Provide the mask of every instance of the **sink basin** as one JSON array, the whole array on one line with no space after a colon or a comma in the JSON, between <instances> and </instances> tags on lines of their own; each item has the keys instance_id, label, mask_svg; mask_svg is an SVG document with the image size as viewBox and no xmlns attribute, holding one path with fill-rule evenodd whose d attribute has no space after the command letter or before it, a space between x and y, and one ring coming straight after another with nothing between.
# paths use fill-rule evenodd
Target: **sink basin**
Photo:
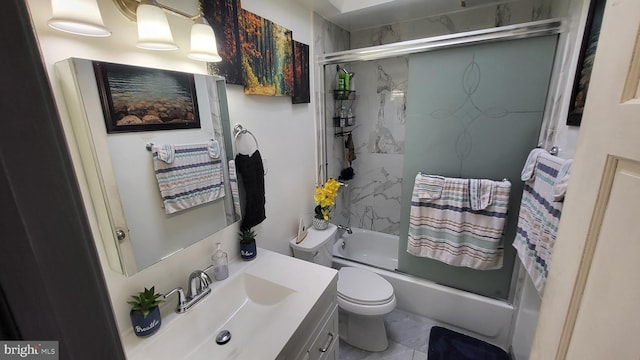
<instances>
[{"instance_id":1,"label":"sink basin","mask_svg":"<svg viewBox=\"0 0 640 360\"><path fill-rule=\"evenodd\" d=\"M148 338L138 338L129 333L122 336L128 359L274 359L284 346L312 307L324 288L323 283L332 279L336 271L263 250L260 257L250 262L240 262L230 265L231 276L223 281L214 282L211 293L184 314L169 313L163 316L162 325L158 332ZM216 337L224 329L231 333L231 340L223 345L216 344ZM175 306L172 300L168 306Z\"/></svg>"},{"instance_id":2,"label":"sink basin","mask_svg":"<svg viewBox=\"0 0 640 360\"><path fill-rule=\"evenodd\" d=\"M214 330L213 326L203 330L208 333L208 338L187 357L190 359L209 359L213 358L232 359L241 354L248 342L253 342L260 334L268 334L278 330L277 327L278 321L286 316L287 306L287 300L296 291L246 272L233 277L230 282L220 289L224 294L225 300L222 306L215 309L215 318L224 320ZM223 345L216 344L215 338L222 329L231 332L231 340ZM218 322L207 322L211 325Z\"/></svg>"},{"instance_id":3,"label":"sink basin","mask_svg":"<svg viewBox=\"0 0 640 360\"><path fill-rule=\"evenodd\" d=\"M229 291L235 296L237 296L248 302L260 305L269 306L275 305L285 300L287 296L294 292L293 290L270 281L248 273L243 273L236 277L230 285L231 289L226 289ZM228 292L227 296L231 295Z\"/></svg>"}]
</instances>

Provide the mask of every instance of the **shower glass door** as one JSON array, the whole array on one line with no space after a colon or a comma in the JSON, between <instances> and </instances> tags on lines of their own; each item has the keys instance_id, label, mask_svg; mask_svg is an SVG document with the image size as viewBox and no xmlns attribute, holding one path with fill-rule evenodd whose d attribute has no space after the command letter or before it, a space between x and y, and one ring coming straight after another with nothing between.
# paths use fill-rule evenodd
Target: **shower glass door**
<instances>
[{"instance_id":1,"label":"shower glass door","mask_svg":"<svg viewBox=\"0 0 640 360\"><path fill-rule=\"evenodd\" d=\"M444 285L495 298L508 299L515 254L511 244L515 236L523 184L519 176L528 154L537 144L542 121L556 47L557 35L504 41L432 51L409 56L409 73L400 221L400 237L398 258L400 271L428 279ZM512 184L507 221L503 238L504 260L502 269L483 271L453 266L431 259L411 255L406 252L411 196L415 177L418 172L449 177L498 179L509 179Z\"/></svg>"}]
</instances>

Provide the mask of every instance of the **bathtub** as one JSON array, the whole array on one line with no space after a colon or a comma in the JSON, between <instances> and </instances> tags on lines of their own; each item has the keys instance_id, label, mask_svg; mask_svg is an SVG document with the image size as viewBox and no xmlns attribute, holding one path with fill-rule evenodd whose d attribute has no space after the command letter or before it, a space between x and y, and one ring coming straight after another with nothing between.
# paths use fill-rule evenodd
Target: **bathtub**
<instances>
[{"instance_id":1,"label":"bathtub","mask_svg":"<svg viewBox=\"0 0 640 360\"><path fill-rule=\"evenodd\" d=\"M353 234L344 233L336 240L333 250L333 267L338 269L344 266L350 266L369 270L381 275L394 286L398 309L423 316L442 323L447 327L499 346L504 349L508 349L510 344L510 331L514 307L506 302L490 298L441 285L434 282L402 273L397 271L398 237L368 230L352 228Z\"/></svg>"}]
</instances>

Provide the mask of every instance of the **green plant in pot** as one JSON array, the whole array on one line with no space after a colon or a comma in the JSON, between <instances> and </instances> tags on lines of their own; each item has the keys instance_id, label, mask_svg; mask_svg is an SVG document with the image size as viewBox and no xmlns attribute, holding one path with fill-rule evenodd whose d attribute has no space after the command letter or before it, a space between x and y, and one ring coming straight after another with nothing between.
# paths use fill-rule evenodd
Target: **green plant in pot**
<instances>
[{"instance_id":1,"label":"green plant in pot","mask_svg":"<svg viewBox=\"0 0 640 360\"><path fill-rule=\"evenodd\" d=\"M239 233L240 243L240 252L242 260L253 260L256 256L256 240L255 242L256 233L250 228L245 229L241 229Z\"/></svg>"},{"instance_id":2,"label":"green plant in pot","mask_svg":"<svg viewBox=\"0 0 640 360\"><path fill-rule=\"evenodd\" d=\"M140 292L136 295L131 296L132 299L126 302L132 306L130 313L131 322L135 334L141 337L148 336L156 332L161 327L161 316L158 305L164 301L163 296L155 292L155 288L151 287L150 289L144 288L144 291Z\"/></svg>"}]
</instances>

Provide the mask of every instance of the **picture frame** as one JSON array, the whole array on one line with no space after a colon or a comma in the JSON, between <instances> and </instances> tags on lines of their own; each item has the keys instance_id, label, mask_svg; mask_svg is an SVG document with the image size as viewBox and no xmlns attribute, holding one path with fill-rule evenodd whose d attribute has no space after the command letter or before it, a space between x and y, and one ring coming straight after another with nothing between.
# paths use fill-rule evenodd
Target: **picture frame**
<instances>
[{"instance_id":1,"label":"picture frame","mask_svg":"<svg viewBox=\"0 0 640 360\"><path fill-rule=\"evenodd\" d=\"M244 81L244 95L293 96L293 73L292 54L293 48L292 31L272 21L255 14L242 8L240 18L239 18L242 63L248 66L243 67Z\"/></svg>"},{"instance_id":2,"label":"picture frame","mask_svg":"<svg viewBox=\"0 0 640 360\"><path fill-rule=\"evenodd\" d=\"M239 17L242 11L241 0L198 0L204 17L214 30L221 61L214 63L207 63L207 70L210 75L218 75L224 77L227 84L244 85L243 71L242 66L242 43L240 37L240 24Z\"/></svg>"},{"instance_id":3,"label":"picture frame","mask_svg":"<svg viewBox=\"0 0 640 360\"><path fill-rule=\"evenodd\" d=\"M575 76L566 125L573 126L580 126L588 89L600 31L606 0L593 0L591 1L579 58Z\"/></svg>"},{"instance_id":4,"label":"picture frame","mask_svg":"<svg viewBox=\"0 0 640 360\"><path fill-rule=\"evenodd\" d=\"M293 89L292 104L299 104L310 103L310 91L309 68L309 45L293 40Z\"/></svg>"},{"instance_id":5,"label":"picture frame","mask_svg":"<svg viewBox=\"0 0 640 360\"><path fill-rule=\"evenodd\" d=\"M188 129L201 128L194 78L193 74L166 70L140 67L136 66L94 61L93 66L104 117L107 133L118 133L144 131Z\"/></svg>"}]
</instances>

